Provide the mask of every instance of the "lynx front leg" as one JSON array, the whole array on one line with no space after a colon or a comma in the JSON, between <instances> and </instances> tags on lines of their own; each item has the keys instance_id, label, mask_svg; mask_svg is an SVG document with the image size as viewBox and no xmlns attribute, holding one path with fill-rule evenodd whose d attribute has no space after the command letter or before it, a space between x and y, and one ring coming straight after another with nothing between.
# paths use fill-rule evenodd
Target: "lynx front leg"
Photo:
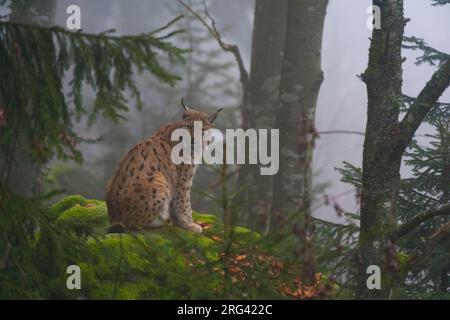
<instances>
[{"instance_id":1,"label":"lynx front leg","mask_svg":"<svg viewBox=\"0 0 450 320\"><path fill-rule=\"evenodd\" d=\"M175 224L189 231L200 233L202 232L202 227L193 221L189 190L177 193L173 199L173 204L172 202L173 210L173 217Z\"/></svg>"}]
</instances>

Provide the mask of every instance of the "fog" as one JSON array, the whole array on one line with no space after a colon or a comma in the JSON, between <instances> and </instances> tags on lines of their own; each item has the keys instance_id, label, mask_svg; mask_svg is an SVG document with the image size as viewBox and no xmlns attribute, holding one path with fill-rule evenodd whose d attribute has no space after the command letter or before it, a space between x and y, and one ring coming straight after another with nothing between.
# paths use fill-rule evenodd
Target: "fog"
<instances>
[{"instance_id":1,"label":"fog","mask_svg":"<svg viewBox=\"0 0 450 320\"><path fill-rule=\"evenodd\" d=\"M323 67L325 79L320 92L316 120L316 127L319 132L324 131L344 130L362 132L365 128L367 101L365 86L357 76L362 73L367 65L369 40L371 32L366 25L368 15L366 11L372 1L366 0L330 0L326 19L323 43ZM168 22L174 17L168 7L177 7L176 1L152 0L154 1L133 0L125 1L111 0L82 1L64 0L58 2L56 22L61 25L65 25L65 8L71 4L78 4L82 11L82 31L95 33L114 28L118 34L137 34L155 29ZM351 187L340 182L340 174L334 169L341 166L344 160L361 167L363 136L356 134L328 134L321 136L317 142L314 157L314 169L317 173L316 183L327 183L326 194L333 196L351 191ZM441 51L450 52L450 6L432 7L429 0L405 0L406 16L411 19L406 28L406 35L412 35L425 39L429 45ZM247 67L249 67L254 1L247 0L208 1L211 14L217 19L217 26L222 32L224 39L239 46ZM419 52L405 52L406 61L404 65L404 93L415 97L431 76L434 69L427 65L416 66L414 62ZM358 208L353 192L335 198L342 207L351 212L357 212ZM173 108L178 106L164 106L162 101L156 101L151 91L143 92L144 107ZM318 217L329 220L340 221L332 208L320 206L314 213ZM98 146L84 147L85 157L96 154ZM239 80L237 66L231 73L237 85ZM424 126L420 128L418 134L425 134L430 129ZM448 90L441 100L450 102L450 94ZM223 58L233 63L233 56L224 54ZM217 95L218 106L225 97ZM402 174L408 175L408 169L403 167ZM318 195L317 203L320 204L323 195ZM140 78L141 87L147 84Z\"/></svg>"}]
</instances>

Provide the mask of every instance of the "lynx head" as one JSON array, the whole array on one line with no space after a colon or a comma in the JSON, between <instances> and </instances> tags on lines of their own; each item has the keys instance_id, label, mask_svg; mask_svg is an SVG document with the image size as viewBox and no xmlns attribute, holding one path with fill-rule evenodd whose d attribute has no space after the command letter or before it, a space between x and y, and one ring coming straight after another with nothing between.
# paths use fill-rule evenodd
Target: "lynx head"
<instances>
[{"instance_id":1,"label":"lynx head","mask_svg":"<svg viewBox=\"0 0 450 320\"><path fill-rule=\"evenodd\" d=\"M202 127L203 131L212 128L215 121L218 115L223 109L223 108L218 109L216 112L212 113L207 113L195 110L185 105L183 99L181 99L181 103L183 111L183 115L182 116L183 120L190 122L199 121L203 122L202 123Z\"/></svg>"},{"instance_id":2,"label":"lynx head","mask_svg":"<svg viewBox=\"0 0 450 320\"><path fill-rule=\"evenodd\" d=\"M183 115L182 116L183 120L186 124L186 128L191 134L192 139L191 141L191 145L194 145L195 140L200 143L205 147L211 142L211 137L209 129L213 128L214 121L215 121L218 115L223 109L223 108L218 109L215 113L207 113L195 110L185 105L183 99L181 99L181 103L183 111ZM197 122L198 125L198 122L201 122L201 132L195 133L194 127ZM195 139L195 134L200 134L200 136Z\"/></svg>"}]
</instances>

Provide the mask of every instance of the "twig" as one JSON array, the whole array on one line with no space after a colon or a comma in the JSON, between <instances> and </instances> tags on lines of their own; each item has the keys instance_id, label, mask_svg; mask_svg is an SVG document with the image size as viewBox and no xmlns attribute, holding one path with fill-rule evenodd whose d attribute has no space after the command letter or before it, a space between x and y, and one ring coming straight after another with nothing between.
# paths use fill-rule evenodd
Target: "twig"
<instances>
[{"instance_id":1,"label":"twig","mask_svg":"<svg viewBox=\"0 0 450 320\"><path fill-rule=\"evenodd\" d=\"M311 209L311 213L315 212L318 209L326 205L331 202L336 200L336 199L349 194L356 192L357 189L355 188L348 190L337 194L333 196L329 197L325 200L318 204L313 208Z\"/></svg>"},{"instance_id":2,"label":"twig","mask_svg":"<svg viewBox=\"0 0 450 320\"><path fill-rule=\"evenodd\" d=\"M344 130L333 130L329 131L318 131L317 133L320 137L320 135L333 134L352 134L364 136L366 134L363 132L358 131Z\"/></svg>"},{"instance_id":3,"label":"twig","mask_svg":"<svg viewBox=\"0 0 450 320\"><path fill-rule=\"evenodd\" d=\"M242 59L238 45L228 43L223 40L221 35L218 31L216 27L216 23L210 14L208 10L205 2L203 2L205 16L210 20L210 24L197 12L191 7L181 0L176 1L196 17L205 27L211 35L218 43L223 50L227 52L231 52L234 56L239 68L240 74L240 81L244 88L247 85L249 76Z\"/></svg>"},{"instance_id":4,"label":"twig","mask_svg":"<svg viewBox=\"0 0 450 320\"><path fill-rule=\"evenodd\" d=\"M344 130L330 130L328 131L317 131L316 134L320 136L320 135L337 134L351 134L365 136L365 133L360 131ZM427 137L427 135L415 135L415 137Z\"/></svg>"}]
</instances>

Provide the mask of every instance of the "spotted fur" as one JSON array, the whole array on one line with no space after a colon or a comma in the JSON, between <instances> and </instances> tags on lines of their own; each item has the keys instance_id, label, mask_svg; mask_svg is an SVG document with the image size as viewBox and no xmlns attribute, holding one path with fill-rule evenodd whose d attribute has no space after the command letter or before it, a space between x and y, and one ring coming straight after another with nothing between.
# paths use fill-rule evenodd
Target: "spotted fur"
<instances>
[{"instance_id":1,"label":"spotted fur","mask_svg":"<svg viewBox=\"0 0 450 320\"><path fill-rule=\"evenodd\" d=\"M125 156L119 164L115 175L108 184L106 199L111 226L109 232L122 232L126 229L136 229L150 227L156 227L172 223L193 232L202 232L202 227L193 221L190 196L190 191L196 168L195 164L185 164L175 165L171 159L172 148L177 142L171 142L171 133L178 128L184 128L190 131L193 137L193 121L202 121L203 130L211 128L218 112L212 115L190 109L183 105L184 109L182 120L167 125L157 130L150 138L135 145Z\"/></svg>"}]
</instances>

